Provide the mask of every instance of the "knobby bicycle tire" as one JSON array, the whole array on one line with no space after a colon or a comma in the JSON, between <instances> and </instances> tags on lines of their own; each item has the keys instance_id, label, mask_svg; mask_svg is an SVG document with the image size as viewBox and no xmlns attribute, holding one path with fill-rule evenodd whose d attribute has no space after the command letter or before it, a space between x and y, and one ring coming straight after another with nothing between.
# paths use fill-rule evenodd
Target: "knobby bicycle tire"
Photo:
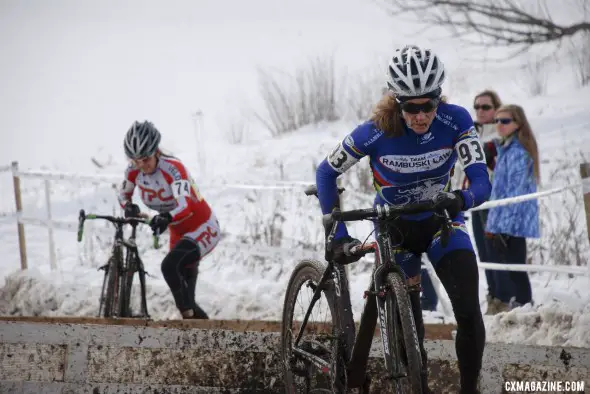
<instances>
[{"instance_id":1,"label":"knobby bicycle tire","mask_svg":"<svg viewBox=\"0 0 590 394\"><path fill-rule=\"evenodd\" d=\"M107 274L107 281L106 294L104 297L104 307L102 313L103 317L113 317L118 315L119 311L119 293L120 271L120 259L113 255L108 262L106 276Z\"/></svg>"},{"instance_id":2,"label":"knobby bicycle tire","mask_svg":"<svg viewBox=\"0 0 590 394\"><path fill-rule=\"evenodd\" d=\"M281 337L281 356L284 376L285 392L289 394L302 393L296 389L295 374L292 367L292 342L297 334L295 331L292 332L294 310L296 305L297 297L301 288L307 284L310 280L317 285L321 278L326 267L320 262L313 260L303 260L295 267L288 283L283 309ZM323 292L328 302L332 318L332 335L339 333L338 323L338 309L335 305L335 300L329 292ZM338 341L333 345L331 355L332 373L341 369L338 368L345 368L344 361L338 355L341 351L338 347ZM318 392L333 392L332 382L325 382L311 391L309 386L305 392L309 393ZM305 383L311 384L309 378ZM335 360L338 365L333 365ZM308 304L303 306L307 308Z\"/></svg>"},{"instance_id":3,"label":"knobby bicycle tire","mask_svg":"<svg viewBox=\"0 0 590 394\"><path fill-rule=\"evenodd\" d=\"M135 261L137 265L137 271L139 276L141 296L141 317L148 318L150 317L148 313L147 306L146 290L145 283L146 283L145 278L146 274L144 269L143 262L142 264L138 258Z\"/></svg>"},{"instance_id":4,"label":"knobby bicycle tire","mask_svg":"<svg viewBox=\"0 0 590 394\"><path fill-rule=\"evenodd\" d=\"M131 296L133 280L134 275L136 271L136 258L130 250L127 250L126 254L125 263L123 267L121 278L120 293L120 317L131 317Z\"/></svg>"},{"instance_id":5,"label":"knobby bicycle tire","mask_svg":"<svg viewBox=\"0 0 590 394\"><path fill-rule=\"evenodd\" d=\"M422 394L421 373L422 365L417 332L407 291L402 276L398 273L389 273L387 276L387 284L391 291L387 292L386 300L387 326L387 333L389 340L389 352L401 361L406 368L409 390L405 391L410 394ZM399 348L395 342L396 337L393 332L401 333L401 351L395 352ZM397 327L392 326L396 323ZM398 318L394 317L396 313Z\"/></svg>"}]
</instances>

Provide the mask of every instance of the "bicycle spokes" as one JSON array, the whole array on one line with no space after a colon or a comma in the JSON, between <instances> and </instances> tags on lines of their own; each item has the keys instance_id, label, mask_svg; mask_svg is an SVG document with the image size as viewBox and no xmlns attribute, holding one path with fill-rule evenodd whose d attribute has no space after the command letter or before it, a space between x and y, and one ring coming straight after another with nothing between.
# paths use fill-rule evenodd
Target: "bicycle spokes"
<instances>
[{"instance_id":1,"label":"bicycle spokes","mask_svg":"<svg viewBox=\"0 0 590 394\"><path fill-rule=\"evenodd\" d=\"M324 392L332 387L332 360L337 351L337 331L335 327L336 320L331 303L329 290L320 285L325 269L319 262L306 261L299 264L290 282L287 296L285 300L286 312L283 317L282 344L283 363L287 380L288 392Z\"/></svg>"}]
</instances>

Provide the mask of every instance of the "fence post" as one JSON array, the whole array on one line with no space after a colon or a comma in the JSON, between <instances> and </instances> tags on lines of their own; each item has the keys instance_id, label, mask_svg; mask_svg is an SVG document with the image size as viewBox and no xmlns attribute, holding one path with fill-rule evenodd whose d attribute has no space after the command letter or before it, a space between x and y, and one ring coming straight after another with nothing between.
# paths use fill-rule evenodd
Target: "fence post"
<instances>
[{"instance_id":1,"label":"fence post","mask_svg":"<svg viewBox=\"0 0 590 394\"><path fill-rule=\"evenodd\" d=\"M50 259L50 264L51 270L55 270L57 268L56 263L55 245L53 233L53 224L51 211L50 190L50 184L48 179L44 179L45 188L45 192L47 212L48 228L49 247Z\"/></svg>"},{"instance_id":2,"label":"fence post","mask_svg":"<svg viewBox=\"0 0 590 394\"><path fill-rule=\"evenodd\" d=\"M19 247L21 263L21 269L25 270L28 268L26 252L26 245L24 228L24 224L21 223L20 220L22 213L22 205L20 183L20 179L18 175L18 162L14 161L11 165L13 177L14 192L17 215L17 227L18 231Z\"/></svg>"},{"instance_id":3,"label":"fence post","mask_svg":"<svg viewBox=\"0 0 590 394\"><path fill-rule=\"evenodd\" d=\"M580 172L582 180L583 192L583 197L586 216L586 220L589 240L590 240L590 178L590 163L580 163Z\"/></svg>"},{"instance_id":4,"label":"fence post","mask_svg":"<svg viewBox=\"0 0 590 394\"><path fill-rule=\"evenodd\" d=\"M207 151L204 146L205 142L204 129L203 113L201 110L197 110L196 112L192 114L194 131L195 132L197 158L199 165L199 170L201 174L206 174L207 158Z\"/></svg>"}]
</instances>

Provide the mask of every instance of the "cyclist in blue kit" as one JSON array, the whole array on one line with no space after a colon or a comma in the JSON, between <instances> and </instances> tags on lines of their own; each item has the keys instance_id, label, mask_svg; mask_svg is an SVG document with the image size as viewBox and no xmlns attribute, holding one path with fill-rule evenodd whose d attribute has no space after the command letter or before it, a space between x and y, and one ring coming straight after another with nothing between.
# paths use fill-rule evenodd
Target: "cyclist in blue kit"
<instances>
[{"instance_id":1,"label":"cyclist in blue kit","mask_svg":"<svg viewBox=\"0 0 590 394\"><path fill-rule=\"evenodd\" d=\"M426 252L450 298L457 323L456 349L461 377L461 393L477 394L485 340L485 330L479 303L477 261L461 212L486 202L491 191L484 152L470 115L465 108L447 103L441 95L445 76L444 65L432 51L414 46L407 46L395 51L388 68L388 93L380 100L370 120L360 125L343 139L318 167L316 177L319 198L323 214L330 213L339 203L336 179L365 156L369 157L376 193L375 204L401 205L434 200L438 206L446 209L452 219L452 232L446 247L441 246L440 237L441 218L433 213L405 215L395 219L396 230L392 232L392 242L396 247L394 254L405 275L419 339L423 366L423 391L428 394L426 362L427 356L423 346L424 328L420 303L421 254ZM336 255L349 262L357 258L345 254L352 244L361 243L349 235L345 226L342 222L336 232ZM450 190L450 174L457 160L461 160L470 186L464 190Z\"/></svg>"}]
</instances>

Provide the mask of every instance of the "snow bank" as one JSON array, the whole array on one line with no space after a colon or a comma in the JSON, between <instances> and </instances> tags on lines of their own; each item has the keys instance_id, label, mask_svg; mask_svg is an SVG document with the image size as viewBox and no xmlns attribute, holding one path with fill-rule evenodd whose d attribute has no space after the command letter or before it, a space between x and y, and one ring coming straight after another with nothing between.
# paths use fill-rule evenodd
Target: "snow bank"
<instances>
[{"instance_id":1,"label":"snow bank","mask_svg":"<svg viewBox=\"0 0 590 394\"><path fill-rule=\"evenodd\" d=\"M101 286L97 285L88 286L88 283L81 282L77 285L73 282L61 280L55 275L45 275L36 270L16 271L7 276L4 287L0 288L0 314L4 315L25 316L97 316ZM150 313L159 319L175 319L180 317L168 288L160 285L152 286L147 286Z\"/></svg>"},{"instance_id":2,"label":"snow bank","mask_svg":"<svg viewBox=\"0 0 590 394\"><path fill-rule=\"evenodd\" d=\"M197 291L197 300L213 319L281 320L284 292L293 262L289 259L260 259L257 265L240 272L236 269L237 263L222 279L222 269L215 263L205 268L200 276ZM5 284L0 290L0 314L22 316L97 316L102 277L93 269L81 270L67 274L61 273L46 274L34 269L26 271L16 271L6 277ZM569 346L590 348L590 304L554 301L541 305L520 307L508 312L485 317L488 342L514 343L545 346ZM163 279L156 276L148 279L147 287L148 307L152 318L156 320L180 319L171 295ZM367 284L369 273L360 269L351 276L351 294L354 316L358 321L364 303L362 292ZM425 312L425 322L430 323L442 322L440 313ZM273 270L272 280L259 279L257 284L251 280L263 271ZM220 254L220 259L225 261L238 256L228 249ZM90 275L97 279L89 284ZM451 318L444 322L453 322ZM231 276L233 283L229 284Z\"/></svg>"},{"instance_id":3,"label":"snow bank","mask_svg":"<svg viewBox=\"0 0 590 394\"><path fill-rule=\"evenodd\" d=\"M487 341L546 346L568 346L590 348L590 305L586 305L580 309L576 309L562 302L553 302L548 304L533 306L528 305L495 315L487 321Z\"/></svg>"}]
</instances>

